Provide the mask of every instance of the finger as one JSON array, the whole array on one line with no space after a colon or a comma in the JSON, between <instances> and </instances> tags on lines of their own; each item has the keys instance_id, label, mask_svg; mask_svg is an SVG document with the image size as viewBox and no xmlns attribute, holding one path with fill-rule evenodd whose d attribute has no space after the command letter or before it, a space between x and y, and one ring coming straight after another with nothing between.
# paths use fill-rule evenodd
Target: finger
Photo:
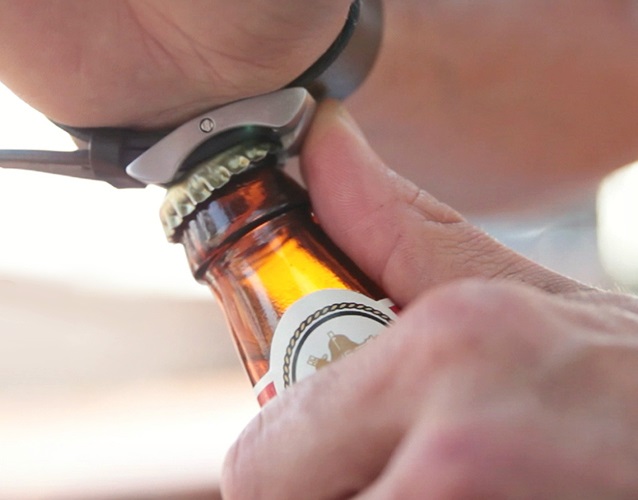
<instances>
[{"instance_id":1,"label":"finger","mask_svg":"<svg viewBox=\"0 0 638 500\"><path fill-rule=\"evenodd\" d=\"M350 355L347 360L330 365L311 377L304 380L269 403L247 428L227 455L222 482L223 497L232 500L255 499L267 500L349 498L369 485L384 467L390 454L408 426L409 415L414 412L410 405L418 400L409 394L410 383L399 383L402 378L394 361L404 358L393 354L402 344L388 341L390 332L364 348Z\"/></svg>"},{"instance_id":2,"label":"finger","mask_svg":"<svg viewBox=\"0 0 638 500\"><path fill-rule=\"evenodd\" d=\"M582 469L573 466L580 461L578 456L566 457L570 449L564 450L548 430L557 425L546 415L535 413L533 408L527 408L533 417L525 419L517 415L492 415L481 418L475 418L470 422L432 425L429 421L422 421L405 437L386 469L374 483L355 499L360 500L387 499L419 500L425 497L434 499L465 498L477 499L518 498L524 490L526 498L605 498L604 494L591 495L595 486L582 477ZM562 431L574 441L578 441L578 432L568 426Z\"/></svg>"},{"instance_id":3,"label":"finger","mask_svg":"<svg viewBox=\"0 0 638 500\"><path fill-rule=\"evenodd\" d=\"M406 310L410 314L419 311L423 333L427 333L429 349L414 350L424 367L424 390L414 390L414 396L425 395L423 409L395 450L383 471L357 499L400 498L518 498L523 490L526 498L615 498L635 475L621 465L627 456L625 446L614 449L609 444L618 431L618 412L626 408L627 394L636 393L636 377L623 378L635 372L638 351L634 340L622 334L635 329L636 320L624 310L595 302L586 305L544 294L531 288L502 283L490 284L469 281L438 288ZM443 364L451 353L455 359L444 368L434 366ZM601 336L612 335L601 342Z\"/></svg>"},{"instance_id":4,"label":"finger","mask_svg":"<svg viewBox=\"0 0 638 500\"><path fill-rule=\"evenodd\" d=\"M415 301L386 333L344 359L332 364L299 383L267 405L249 426L229 453L224 467L223 490L228 499L305 499L349 498L376 483L384 488L387 464L391 483L395 477L392 466L397 449L399 459L405 448L404 438L425 414L430 422L447 422L455 416L465 417L461 403L490 394L491 385L479 390L474 378L495 380L494 373L504 371L504 385L527 380L520 375L544 346L544 337L536 334L520 338L511 333L520 330L520 321L535 332L547 329L547 322L542 313L547 310L545 302L557 302L547 298L537 307L539 292L528 287L467 281L436 288ZM511 313L502 317L503 308Z\"/></svg>"},{"instance_id":5,"label":"finger","mask_svg":"<svg viewBox=\"0 0 638 500\"><path fill-rule=\"evenodd\" d=\"M404 305L425 289L458 278L505 278L530 284L551 292L569 292L588 288L576 282L539 266L500 244L476 227L467 222L460 214L389 169L371 149L350 117L336 102L328 102L321 107L302 154L302 168L319 221L335 242L400 305Z\"/></svg>"}]
</instances>

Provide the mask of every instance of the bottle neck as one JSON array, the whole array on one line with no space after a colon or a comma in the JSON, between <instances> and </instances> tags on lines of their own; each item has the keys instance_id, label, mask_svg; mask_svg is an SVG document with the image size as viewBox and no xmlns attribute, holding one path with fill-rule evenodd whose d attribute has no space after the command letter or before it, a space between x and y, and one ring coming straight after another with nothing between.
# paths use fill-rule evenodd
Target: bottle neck
<instances>
[{"instance_id":1,"label":"bottle neck","mask_svg":"<svg viewBox=\"0 0 638 500\"><path fill-rule=\"evenodd\" d=\"M280 169L275 166L274 164L261 165L245 172L211 196L184 227L180 240L185 249L192 273L199 281L208 265L227 249L231 245L251 230L268 221L299 206L310 206L306 191Z\"/></svg>"}]
</instances>

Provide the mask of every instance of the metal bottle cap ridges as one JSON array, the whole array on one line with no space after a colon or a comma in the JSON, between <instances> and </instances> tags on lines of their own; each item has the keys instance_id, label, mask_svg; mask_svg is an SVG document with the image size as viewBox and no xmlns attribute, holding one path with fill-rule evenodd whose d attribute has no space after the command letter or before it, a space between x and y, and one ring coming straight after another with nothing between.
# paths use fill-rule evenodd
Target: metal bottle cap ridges
<instances>
[{"instance_id":1,"label":"metal bottle cap ridges","mask_svg":"<svg viewBox=\"0 0 638 500\"><path fill-rule=\"evenodd\" d=\"M165 199L160 209L160 217L167 239L171 242L176 242L176 234L178 229L189 215L195 212L198 205L209 199L212 193L227 184L232 177L249 169L264 159L270 154L276 152L279 146L273 143L261 142L257 143L244 143L231 148L201 163L195 167L181 180L168 188Z\"/></svg>"}]
</instances>

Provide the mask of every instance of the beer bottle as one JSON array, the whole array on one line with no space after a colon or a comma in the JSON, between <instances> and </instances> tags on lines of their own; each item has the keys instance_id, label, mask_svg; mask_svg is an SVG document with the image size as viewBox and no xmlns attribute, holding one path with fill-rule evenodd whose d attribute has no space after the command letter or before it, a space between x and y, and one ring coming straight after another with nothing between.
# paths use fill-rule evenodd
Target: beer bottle
<instances>
[{"instance_id":1,"label":"beer bottle","mask_svg":"<svg viewBox=\"0 0 638 500\"><path fill-rule=\"evenodd\" d=\"M394 319L393 307L382 291L353 264L328 238L313 217L306 192L280 168L280 146L274 141L244 141L198 164L181 181L169 188L161 210L161 217L168 239L183 244L194 277L211 289L224 311L238 351L261 405L293 383L365 344Z\"/></svg>"}]
</instances>

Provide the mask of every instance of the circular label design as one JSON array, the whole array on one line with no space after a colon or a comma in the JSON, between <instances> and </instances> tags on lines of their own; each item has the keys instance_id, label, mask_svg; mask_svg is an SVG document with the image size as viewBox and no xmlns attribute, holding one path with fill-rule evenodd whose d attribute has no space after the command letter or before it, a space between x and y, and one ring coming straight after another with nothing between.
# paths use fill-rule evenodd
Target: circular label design
<instances>
[{"instance_id":1,"label":"circular label design","mask_svg":"<svg viewBox=\"0 0 638 500\"><path fill-rule=\"evenodd\" d=\"M295 302L283 315L274 333L271 349L269 372L277 393L325 366L356 351L383 331L397 316L390 308L391 302L387 300L375 301L361 294L347 290L330 289L314 292Z\"/></svg>"}]
</instances>

